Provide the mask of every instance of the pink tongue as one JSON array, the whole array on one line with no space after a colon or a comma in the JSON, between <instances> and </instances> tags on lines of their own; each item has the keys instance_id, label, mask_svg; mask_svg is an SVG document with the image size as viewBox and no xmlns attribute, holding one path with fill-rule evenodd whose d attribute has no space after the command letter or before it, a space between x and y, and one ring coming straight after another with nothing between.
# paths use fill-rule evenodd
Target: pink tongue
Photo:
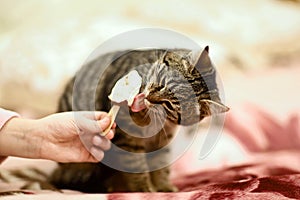
<instances>
[{"instance_id":1,"label":"pink tongue","mask_svg":"<svg viewBox=\"0 0 300 200\"><path fill-rule=\"evenodd\" d=\"M131 107L132 112L138 112L146 108L146 106L144 102L145 98L145 94L141 93L137 95L136 95L132 104Z\"/></svg>"}]
</instances>

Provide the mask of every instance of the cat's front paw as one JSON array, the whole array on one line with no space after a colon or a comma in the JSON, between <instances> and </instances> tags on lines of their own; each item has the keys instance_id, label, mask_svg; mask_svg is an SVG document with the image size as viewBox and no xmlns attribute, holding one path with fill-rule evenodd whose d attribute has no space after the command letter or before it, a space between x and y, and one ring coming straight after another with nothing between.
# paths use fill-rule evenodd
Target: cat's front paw
<instances>
[{"instance_id":1,"label":"cat's front paw","mask_svg":"<svg viewBox=\"0 0 300 200\"><path fill-rule=\"evenodd\" d=\"M133 189L134 191L131 190L131 192L156 192L155 188L151 185L144 185L146 186L138 187Z\"/></svg>"},{"instance_id":2,"label":"cat's front paw","mask_svg":"<svg viewBox=\"0 0 300 200\"><path fill-rule=\"evenodd\" d=\"M157 185L156 184L156 188L155 186L157 192L177 192L178 190L178 188L170 183L161 183Z\"/></svg>"},{"instance_id":3,"label":"cat's front paw","mask_svg":"<svg viewBox=\"0 0 300 200\"><path fill-rule=\"evenodd\" d=\"M122 172L118 172L120 173L116 173L111 177L107 180L106 184L107 192L156 192L155 188L151 182L150 178L148 173L135 174Z\"/></svg>"},{"instance_id":4,"label":"cat's front paw","mask_svg":"<svg viewBox=\"0 0 300 200\"><path fill-rule=\"evenodd\" d=\"M143 192L156 192L155 188L152 186L148 186L148 188L147 186Z\"/></svg>"},{"instance_id":5,"label":"cat's front paw","mask_svg":"<svg viewBox=\"0 0 300 200\"><path fill-rule=\"evenodd\" d=\"M143 184L138 186L129 184L130 185L123 185L122 187L118 186L114 185L116 186L111 186L107 188L107 192L111 193L116 192L156 192L155 188L151 185L145 184L144 186Z\"/></svg>"},{"instance_id":6,"label":"cat's front paw","mask_svg":"<svg viewBox=\"0 0 300 200\"><path fill-rule=\"evenodd\" d=\"M169 179L169 175L170 171L168 167L162 169L155 171L154 171L150 173L151 175L152 184L154 185L156 191L159 192L176 192L178 191L177 187L176 187L171 183Z\"/></svg>"}]
</instances>

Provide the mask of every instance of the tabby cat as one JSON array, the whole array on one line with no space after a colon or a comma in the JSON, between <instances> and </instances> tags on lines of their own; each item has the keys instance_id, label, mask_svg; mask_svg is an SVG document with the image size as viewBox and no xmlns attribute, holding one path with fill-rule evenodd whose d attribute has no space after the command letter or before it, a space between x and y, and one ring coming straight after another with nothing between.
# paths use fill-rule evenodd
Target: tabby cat
<instances>
[{"instance_id":1,"label":"tabby cat","mask_svg":"<svg viewBox=\"0 0 300 200\"><path fill-rule=\"evenodd\" d=\"M59 188L79 190L85 192L162 192L177 191L175 187L169 182L169 174L168 161L170 150L167 145L175 134L177 125L190 125L200 122L205 116L225 112L229 109L221 103L216 82L216 73L209 57L209 50L207 46L197 57L191 50L183 49L150 49L112 52L99 56L82 67L78 73L67 86L61 98L58 111L85 110L99 110L108 111L111 106L108 96L117 80L132 70L137 70L142 79L142 85L139 93L144 93L147 106L143 111L133 112L127 104L122 105L116 120L117 126L115 136L112 142L113 146L105 155L104 161L96 164L86 163L74 163L60 164L51 177L51 182ZM107 165L102 163L110 163L112 167ZM105 64L109 66L104 69Z\"/></svg>"}]
</instances>

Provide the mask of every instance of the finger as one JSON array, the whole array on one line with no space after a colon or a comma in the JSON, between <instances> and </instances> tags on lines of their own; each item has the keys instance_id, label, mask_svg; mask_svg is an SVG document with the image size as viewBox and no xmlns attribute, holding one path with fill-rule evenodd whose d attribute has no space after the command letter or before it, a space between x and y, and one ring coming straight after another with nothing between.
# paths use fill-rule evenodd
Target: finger
<instances>
[{"instance_id":1,"label":"finger","mask_svg":"<svg viewBox=\"0 0 300 200\"><path fill-rule=\"evenodd\" d=\"M110 123L105 120L103 122L99 123L97 121L88 119L86 118L83 118L76 120L76 124L81 131L82 129L82 132L88 134L93 133L93 134L97 133L102 132L103 129L101 128L104 126L108 123ZM109 118L108 120L109 121ZM103 124L105 125L102 125Z\"/></svg>"},{"instance_id":2,"label":"finger","mask_svg":"<svg viewBox=\"0 0 300 200\"><path fill-rule=\"evenodd\" d=\"M116 127L116 123L114 122L112 126L112 129L115 129Z\"/></svg>"},{"instance_id":3,"label":"finger","mask_svg":"<svg viewBox=\"0 0 300 200\"><path fill-rule=\"evenodd\" d=\"M115 132L114 130L110 130L109 133L104 137L107 138L109 140L113 139Z\"/></svg>"},{"instance_id":4,"label":"finger","mask_svg":"<svg viewBox=\"0 0 300 200\"><path fill-rule=\"evenodd\" d=\"M106 117L105 117L102 119L98 121L98 123L102 131L106 130L109 126L111 122L111 120L108 116Z\"/></svg>"},{"instance_id":5,"label":"finger","mask_svg":"<svg viewBox=\"0 0 300 200\"><path fill-rule=\"evenodd\" d=\"M104 157L104 153L101 149L94 147L92 147L90 151L90 152L94 158L98 161L101 161Z\"/></svg>"},{"instance_id":6,"label":"finger","mask_svg":"<svg viewBox=\"0 0 300 200\"><path fill-rule=\"evenodd\" d=\"M108 117L108 113L107 112L99 111L95 111L94 114L96 120L100 120L106 117Z\"/></svg>"},{"instance_id":7,"label":"finger","mask_svg":"<svg viewBox=\"0 0 300 200\"><path fill-rule=\"evenodd\" d=\"M103 132L109 125L110 123L110 119L109 117L105 117L99 121L92 120L86 119L87 120L82 120L82 123L80 123L80 128L86 132L93 133L99 133Z\"/></svg>"},{"instance_id":8,"label":"finger","mask_svg":"<svg viewBox=\"0 0 300 200\"><path fill-rule=\"evenodd\" d=\"M98 120L102 119L108 115L108 113L103 111L78 111L80 112L76 112L83 116L89 119L94 120Z\"/></svg>"},{"instance_id":9,"label":"finger","mask_svg":"<svg viewBox=\"0 0 300 200\"><path fill-rule=\"evenodd\" d=\"M102 137L97 135L95 136L94 136L92 141L93 145L95 145L97 147L101 148L102 150L106 150L110 149L111 145L111 142L107 139L104 137Z\"/></svg>"}]
</instances>

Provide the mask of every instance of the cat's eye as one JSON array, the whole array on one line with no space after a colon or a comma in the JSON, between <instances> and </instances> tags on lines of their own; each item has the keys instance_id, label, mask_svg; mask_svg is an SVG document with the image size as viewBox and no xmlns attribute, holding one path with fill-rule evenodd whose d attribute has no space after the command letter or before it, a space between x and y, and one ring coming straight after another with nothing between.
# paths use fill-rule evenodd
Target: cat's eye
<instances>
[{"instance_id":1,"label":"cat's eye","mask_svg":"<svg viewBox=\"0 0 300 200\"><path fill-rule=\"evenodd\" d=\"M173 108L172 104L168 101L164 101L164 103L169 110L173 110Z\"/></svg>"},{"instance_id":2,"label":"cat's eye","mask_svg":"<svg viewBox=\"0 0 300 200\"><path fill-rule=\"evenodd\" d=\"M165 86L163 85L159 85L155 83L151 83L149 84L149 88L150 88L155 91L161 91L165 89Z\"/></svg>"}]
</instances>

